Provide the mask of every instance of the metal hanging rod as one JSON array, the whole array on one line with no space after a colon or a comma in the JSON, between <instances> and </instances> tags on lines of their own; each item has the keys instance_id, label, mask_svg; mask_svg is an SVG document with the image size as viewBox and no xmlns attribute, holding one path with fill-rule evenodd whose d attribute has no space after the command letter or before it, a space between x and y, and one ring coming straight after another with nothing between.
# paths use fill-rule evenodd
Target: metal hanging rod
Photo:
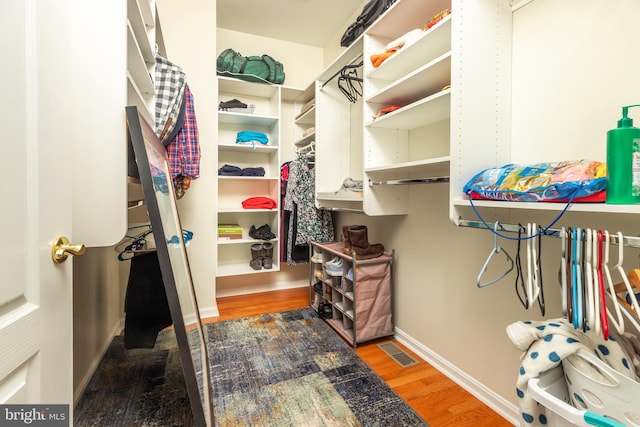
<instances>
[{"instance_id":1,"label":"metal hanging rod","mask_svg":"<svg viewBox=\"0 0 640 427\"><path fill-rule=\"evenodd\" d=\"M440 183L449 182L450 178L451 177L446 176L442 177L432 177L412 179L389 180L383 181L377 181L369 180L368 183L369 186L395 185L423 184Z\"/></svg>"},{"instance_id":2,"label":"metal hanging rod","mask_svg":"<svg viewBox=\"0 0 640 427\"><path fill-rule=\"evenodd\" d=\"M347 64L339 69L339 70L330 77L321 85L320 89L324 88L327 84L340 74L344 68L348 66L352 66L354 64L359 60L362 59L363 55L359 54Z\"/></svg>"},{"instance_id":3,"label":"metal hanging rod","mask_svg":"<svg viewBox=\"0 0 640 427\"><path fill-rule=\"evenodd\" d=\"M363 213L365 212L361 209L351 208L347 208L327 207L322 207L318 209L330 211L341 211L359 213Z\"/></svg>"},{"instance_id":4,"label":"metal hanging rod","mask_svg":"<svg viewBox=\"0 0 640 427\"><path fill-rule=\"evenodd\" d=\"M621 244L626 247L640 248L640 237L630 236L622 236L622 242L616 234L610 234L610 244L619 245ZM479 221L459 219L458 226L493 230L493 228L488 228L483 222ZM497 228L498 231L517 233L519 232L520 226L511 224L504 224L499 222ZM543 235L556 238L562 238L562 230L558 229L547 229Z\"/></svg>"}]
</instances>

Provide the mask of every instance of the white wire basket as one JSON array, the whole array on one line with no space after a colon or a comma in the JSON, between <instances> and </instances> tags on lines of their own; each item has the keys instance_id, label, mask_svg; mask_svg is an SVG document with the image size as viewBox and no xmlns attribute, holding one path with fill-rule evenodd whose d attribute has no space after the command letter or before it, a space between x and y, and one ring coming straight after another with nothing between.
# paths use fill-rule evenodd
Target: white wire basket
<instances>
[{"instance_id":1,"label":"white wire basket","mask_svg":"<svg viewBox=\"0 0 640 427\"><path fill-rule=\"evenodd\" d=\"M593 355L585 351L580 351L573 357L564 359L562 365L529 381L528 388L530 395L545 407L549 427L579 426L584 427L594 426L611 427L640 427L640 384L624 376L608 366Z\"/></svg>"}]
</instances>

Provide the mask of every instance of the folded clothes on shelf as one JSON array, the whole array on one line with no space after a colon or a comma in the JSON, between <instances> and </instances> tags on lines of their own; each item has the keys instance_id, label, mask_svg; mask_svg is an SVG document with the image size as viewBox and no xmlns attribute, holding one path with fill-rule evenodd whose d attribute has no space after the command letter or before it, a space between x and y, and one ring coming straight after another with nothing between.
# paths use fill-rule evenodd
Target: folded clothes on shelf
<instances>
[{"instance_id":1,"label":"folded clothes on shelf","mask_svg":"<svg viewBox=\"0 0 640 427\"><path fill-rule=\"evenodd\" d=\"M221 111L235 112L246 113L253 113L256 108L254 104L247 104L237 99L233 99L228 101L220 101L218 109Z\"/></svg>"},{"instance_id":2,"label":"folded clothes on shelf","mask_svg":"<svg viewBox=\"0 0 640 427\"><path fill-rule=\"evenodd\" d=\"M242 203L243 208L248 209L272 209L277 207L277 203L272 199L268 197L260 196L256 196L245 199Z\"/></svg>"},{"instance_id":3,"label":"folded clothes on shelf","mask_svg":"<svg viewBox=\"0 0 640 427\"><path fill-rule=\"evenodd\" d=\"M225 164L218 169L218 175L221 176L265 176L265 169L262 167L251 167L241 168L237 166Z\"/></svg>"}]
</instances>

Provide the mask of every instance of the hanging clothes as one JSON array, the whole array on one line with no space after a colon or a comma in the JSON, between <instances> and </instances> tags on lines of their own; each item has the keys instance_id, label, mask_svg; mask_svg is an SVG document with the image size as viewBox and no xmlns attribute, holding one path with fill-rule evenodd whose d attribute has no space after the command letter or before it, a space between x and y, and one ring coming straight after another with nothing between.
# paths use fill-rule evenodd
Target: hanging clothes
<instances>
[{"instance_id":1,"label":"hanging clothes","mask_svg":"<svg viewBox=\"0 0 640 427\"><path fill-rule=\"evenodd\" d=\"M176 137L175 136L181 127L184 119L185 109L184 101L186 82L186 76L182 69L165 58L157 54L156 59L154 85L156 92L155 119L155 131L165 146Z\"/></svg>"},{"instance_id":2,"label":"hanging clothes","mask_svg":"<svg viewBox=\"0 0 640 427\"><path fill-rule=\"evenodd\" d=\"M309 160L305 155L299 154L296 159L290 162L284 209L291 212L289 228L289 244L294 245L305 245L310 240L322 243L334 241L334 230L331 212L316 208L315 203L315 169L311 167Z\"/></svg>"},{"instance_id":3,"label":"hanging clothes","mask_svg":"<svg viewBox=\"0 0 640 427\"><path fill-rule=\"evenodd\" d=\"M199 135L193 97L188 84L185 83L184 92L185 114L183 123L175 137L167 146L167 151L171 176L174 182L178 198L182 197L185 191L189 188L191 180L198 178L200 173L200 159L201 155L199 143Z\"/></svg>"}]
</instances>

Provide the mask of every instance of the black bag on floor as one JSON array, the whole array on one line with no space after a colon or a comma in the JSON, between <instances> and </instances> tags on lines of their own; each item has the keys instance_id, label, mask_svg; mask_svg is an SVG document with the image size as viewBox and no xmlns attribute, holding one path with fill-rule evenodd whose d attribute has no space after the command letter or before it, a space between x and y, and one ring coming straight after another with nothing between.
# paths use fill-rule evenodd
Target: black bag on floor
<instances>
[{"instance_id":1,"label":"black bag on floor","mask_svg":"<svg viewBox=\"0 0 640 427\"><path fill-rule=\"evenodd\" d=\"M370 0L364 7L360 15L355 19L357 20L347 28L341 39L340 45L344 47L350 46L356 38L357 38L386 10L396 1L394 0Z\"/></svg>"}]
</instances>

